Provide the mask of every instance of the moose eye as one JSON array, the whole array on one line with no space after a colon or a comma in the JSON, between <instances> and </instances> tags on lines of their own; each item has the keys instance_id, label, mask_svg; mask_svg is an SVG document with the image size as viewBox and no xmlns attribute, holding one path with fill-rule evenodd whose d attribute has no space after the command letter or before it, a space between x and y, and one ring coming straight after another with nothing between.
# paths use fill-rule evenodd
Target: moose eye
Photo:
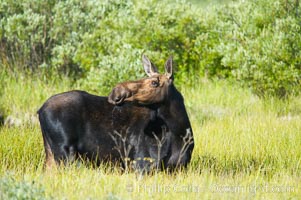
<instances>
[{"instance_id":1,"label":"moose eye","mask_svg":"<svg viewBox=\"0 0 301 200\"><path fill-rule=\"evenodd\" d=\"M160 84L156 81L152 81L151 84L152 87L158 87L159 85Z\"/></svg>"}]
</instances>

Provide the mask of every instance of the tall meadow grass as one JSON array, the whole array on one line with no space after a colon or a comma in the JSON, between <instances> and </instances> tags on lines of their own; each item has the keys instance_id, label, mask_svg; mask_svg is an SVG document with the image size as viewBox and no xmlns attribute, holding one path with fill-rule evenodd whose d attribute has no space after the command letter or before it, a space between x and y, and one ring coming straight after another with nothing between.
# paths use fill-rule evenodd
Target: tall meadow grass
<instances>
[{"instance_id":1,"label":"tall meadow grass","mask_svg":"<svg viewBox=\"0 0 301 200\"><path fill-rule=\"evenodd\" d=\"M0 128L0 199L132 199L269 199L298 198L301 194L300 188L301 128L300 120L301 116L300 97L290 97L284 100L268 97L264 99L253 95L251 91L228 81L216 81L200 80L192 87L178 86L184 96L186 105L192 125L195 139L195 147L192 159L188 169L172 174L157 172L151 175L141 175L133 172L123 173L116 169L105 166L94 168L89 165L75 163L52 171L44 171L43 166L45 157L41 133L38 122L36 112L45 100L53 94L73 89L82 89L80 85L75 85L67 78L46 78L42 76L14 76L9 73L1 72L1 97L0 102L2 111L7 119L12 120Z\"/></svg>"}]
</instances>

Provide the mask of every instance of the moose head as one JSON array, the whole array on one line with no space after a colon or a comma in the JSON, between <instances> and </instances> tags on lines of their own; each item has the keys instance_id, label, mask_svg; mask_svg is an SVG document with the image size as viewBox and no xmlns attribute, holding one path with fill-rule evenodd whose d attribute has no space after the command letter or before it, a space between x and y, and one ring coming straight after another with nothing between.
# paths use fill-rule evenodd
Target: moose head
<instances>
[{"instance_id":1,"label":"moose head","mask_svg":"<svg viewBox=\"0 0 301 200\"><path fill-rule=\"evenodd\" d=\"M165 64L165 74L159 74L158 70L144 54L142 57L142 61L145 71L148 76L147 78L142 79L134 81L129 81L117 84L114 88L110 94L108 98L109 103L116 105L122 104L125 101L133 101L138 103L146 105L151 104L158 103L162 102L166 100L169 93L169 87L173 84L172 63L172 56L167 60Z\"/></svg>"}]
</instances>

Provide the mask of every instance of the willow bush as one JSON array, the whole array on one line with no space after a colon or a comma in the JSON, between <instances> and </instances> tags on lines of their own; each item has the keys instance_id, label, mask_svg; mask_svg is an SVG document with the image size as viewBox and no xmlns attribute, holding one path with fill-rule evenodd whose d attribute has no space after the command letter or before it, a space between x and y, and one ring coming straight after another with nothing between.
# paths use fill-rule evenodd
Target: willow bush
<instances>
[{"instance_id":1,"label":"willow bush","mask_svg":"<svg viewBox=\"0 0 301 200\"><path fill-rule=\"evenodd\" d=\"M300 89L301 29L300 9L297 0L278 0L274 1L262 0L238 1L217 6L201 8L184 1L132 0L107 0L103 1L91 0L86 1L74 0L59 1L23 0L5 0L0 2L0 64L5 67L14 70L38 72L48 70L68 74L84 88L97 91L108 92L112 86L118 82L143 76L143 72L140 61L141 54L146 52L161 68L168 56L173 55L175 62L175 68L178 84L194 84L196 79L203 77L235 80L250 88L259 95L274 95L282 97L292 93L297 93Z\"/></svg>"}]
</instances>

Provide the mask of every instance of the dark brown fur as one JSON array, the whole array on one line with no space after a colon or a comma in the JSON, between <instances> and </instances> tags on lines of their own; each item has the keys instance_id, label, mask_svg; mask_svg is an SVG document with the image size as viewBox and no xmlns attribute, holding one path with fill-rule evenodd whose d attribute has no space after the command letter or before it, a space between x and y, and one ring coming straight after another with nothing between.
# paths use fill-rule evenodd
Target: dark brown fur
<instances>
[{"instance_id":1,"label":"dark brown fur","mask_svg":"<svg viewBox=\"0 0 301 200\"><path fill-rule=\"evenodd\" d=\"M165 74L159 74L157 69L146 56L143 55L142 59L145 71L149 77L135 81L130 81L117 84L110 94L108 99L110 103L117 105L121 105L125 102L135 102L142 105L156 107L156 116L165 122L171 134L172 152L171 158L169 161L169 165L174 165L178 158L178 164L186 165L190 160L194 145L192 129L190 123L186 110L183 97L173 84L172 63L172 58L168 59L165 65ZM186 146L184 156L178 154ZM188 141L183 141L187 139L188 137Z\"/></svg>"},{"instance_id":2,"label":"dark brown fur","mask_svg":"<svg viewBox=\"0 0 301 200\"><path fill-rule=\"evenodd\" d=\"M109 97L102 97L90 94L83 91L71 91L55 95L49 98L38 111L40 124L43 136L46 156L46 166L50 167L54 164L70 162L78 158L83 158L92 161L98 165L103 162L119 163L125 168L132 167L136 169L148 171L152 168L173 168L187 165L190 161L193 148L193 140L192 131L188 117L185 108L182 95L178 92L172 83L171 64L169 59L166 69L171 69L164 75L160 75L152 69L145 68L146 72L152 77L136 81L122 83L116 86ZM144 58L144 65L149 59Z\"/></svg>"}]
</instances>

